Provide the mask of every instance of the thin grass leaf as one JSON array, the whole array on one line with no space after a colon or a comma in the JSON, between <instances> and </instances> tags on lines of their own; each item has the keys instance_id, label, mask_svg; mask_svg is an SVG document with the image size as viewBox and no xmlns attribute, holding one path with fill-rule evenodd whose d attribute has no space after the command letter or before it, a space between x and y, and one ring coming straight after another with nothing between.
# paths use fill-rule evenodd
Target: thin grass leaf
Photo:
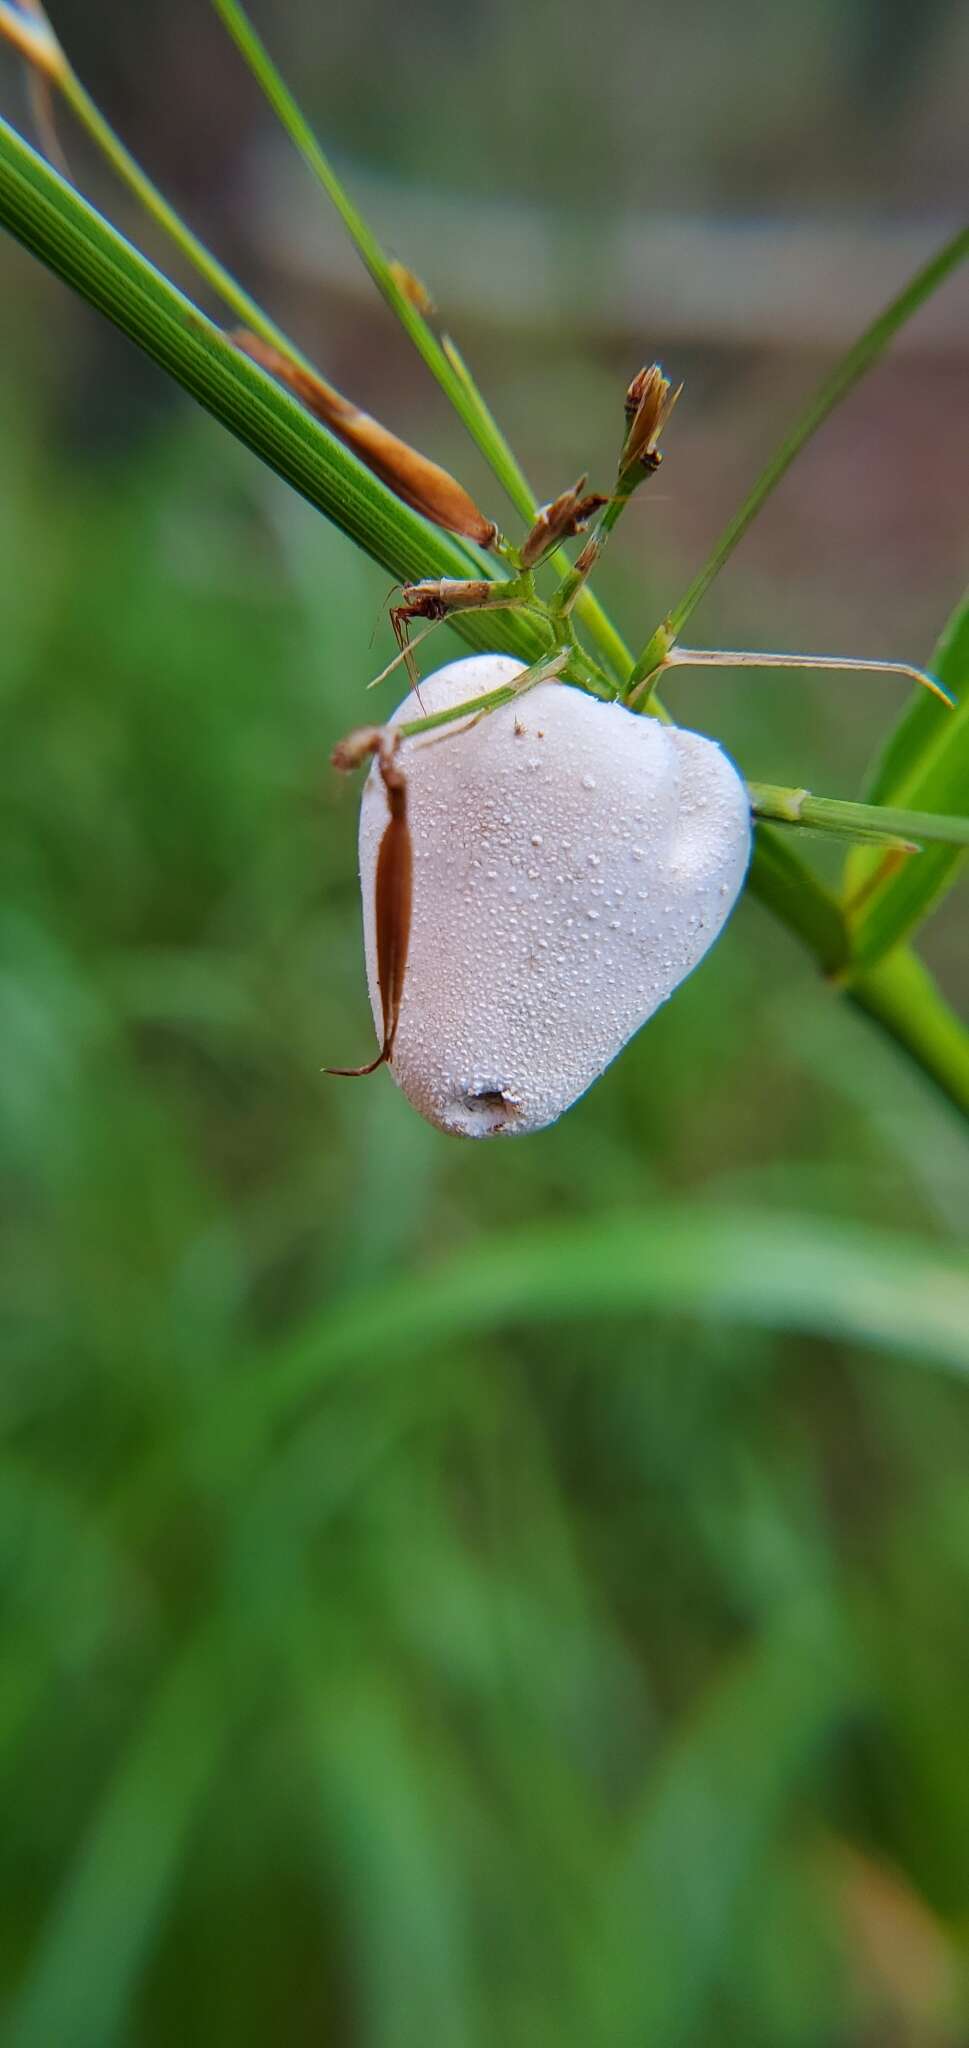
<instances>
[{"instance_id":1,"label":"thin grass leaf","mask_svg":"<svg viewBox=\"0 0 969 2048\"><path fill-rule=\"evenodd\" d=\"M761 473L741 507L728 524L688 588L647 643L635 665L628 686L630 690L652 673L658 662L660 637L675 641L687 621L765 503L804 446L889 344L898 331L969 255L969 226L956 233L915 275L829 373Z\"/></svg>"},{"instance_id":2,"label":"thin grass leaf","mask_svg":"<svg viewBox=\"0 0 969 2048\"><path fill-rule=\"evenodd\" d=\"M478 565L464 548L410 511L312 416L242 352L4 122L0 121L0 219L20 241L124 332L255 453L393 575L407 581L427 575L467 577ZM469 613L455 620L455 628L473 647L501 647L534 660L543 649L527 620Z\"/></svg>"},{"instance_id":3,"label":"thin grass leaf","mask_svg":"<svg viewBox=\"0 0 969 2048\"><path fill-rule=\"evenodd\" d=\"M284 129L333 204L375 284L435 378L519 514L530 527L537 510L537 499L509 444L455 344L447 336L440 340L430 325L400 263L389 258L350 197L239 1L211 0L214 7ZM577 601L577 612L617 678L626 678L632 657L591 591L585 590ZM572 566L561 549L551 557L562 574Z\"/></svg>"},{"instance_id":4,"label":"thin grass leaf","mask_svg":"<svg viewBox=\"0 0 969 2048\"><path fill-rule=\"evenodd\" d=\"M533 516L532 492L503 435L478 393L465 366L459 374L402 279L399 266L389 259L343 186L296 101L238 0L211 0L214 7L284 129L333 204L375 284L470 432L518 511L526 518Z\"/></svg>"},{"instance_id":5,"label":"thin grass leaf","mask_svg":"<svg viewBox=\"0 0 969 2048\"><path fill-rule=\"evenodd\" d=\"M957 701L951 713L919 695L904 716L875 765L866 792L869 802L887 806L909 805L941 810L965 803L969 789L969 593L949 621L933 654L931 665ZM874 965L923 921L955 881L965 860L964 842L929 847L918 862L897 867L866 853L849 854L844 872L844 895L854 957L864 966Z\"/></svg>"},{"instance_id":6,"label":"thin grass leaf","mask_svg":"<svg viewBox=\"0 0 969 2048\"><path fill-rule=\"evenodd\" d=\"M234 1436L250 1446L338 1372L371 1373L434 1346L512 1325L590 1320L595 1326L641 1314L678 1314L819 1335L895 1352L969 1376L969 1259L907 1238L794 1215L711 1210L688 1206L611 1217L567 1229L491 1237L479 1250L423 1274L419 1288L407 1281L335 1309L277 1354L270 1372L265 1365L233 1382L230 1415L220 1410L212 1424L225 1450Z\"/></svg>"},{"instance_id":7,"label":"thin grass leaf","mask_svg":"<svg viewBox=\"0 0 969 2048\"><path fill-rule=\"evenodd\" d=\"M209 1636L204 1631L169 1665L145 1710L135 1736L108 1785L74 1866L68 1870L4 2033L5 2048L52 2048L52 2043L70 2043L70 2048L110 2048L131 2037L128 2028L130 2005L148 1955L158 1939L191 1825L227 1732L225 1695L214 1683Z\"/></svg>"},{"instance_id":8,"label":"thin grass leaf","mask_svg":"<svg viewBox=\"0 0 969 2048\"><path fill-rule=\"evenodd\" d=\"M204 1471L208 1490L234 1489L260 1469L277 1434L340 1377L368 1379L443 1347L513 1327L588 1323L596 1332L600 1363L608 1328L637 1318L672 1316L828 1337L969 1377L969 1259L914 1238L827 1222L813 1216L684 1206L622 1213L564 1229L490 1236L475 1252L428 1269L375 1291L369 1284L303 1327L297 1336L232 1373L230 1388L193 1413L190 1438L193 1469ZM184 1481L185 1441L178 1432L160 1442L138 1476L138 1503L153 1518ZM900 989L924 1019L933 1015L919 988Z\"/></svg>"},{"instance_id":9,"label":"thin grass leaf","mask_svg":"<svg viewBox=\"0 0 969 2048\"><path fill-rule=\"evenodd\" d=\"M839 973L848 958L847 930L839 901L794 852L788 837L767 825L758 825L749 883L760 900L811 950L825 974Z\"/></svg>"},{"instance_id":10,"label":"thin grass leaf","mask_svg":"<svg viewBox=\"0 0 969 2048\"><path fill-rule=\"evenodd\" d=\"M914 1061L969 1115L966 1067L966 1029L961 1020L943 1000L928 969L914 953L904 946L896 946L875 964L854 975L847 983L847 993L862 1011L877 1018L888 1035L909 1046Z\"/></svg>"},{"instance_id":11,"label":"thin grass leaf","mask_svg":"<svg viewBox=\"0 0 969 2048\"><path fill-rule=\"evenodd\" d=\"M0 0L0 34L21 51L28 61L31 78L51 90L56 89L108 163L156 224L168 235L194 269L235 314L268 341L300 361L304 361L287 337L181 218L121 141L73 70L42 9L37 11L37 25L25 24L16 7ZM47 139L48 153L56 169L66 176L65 166Z\"/></svg>"},{"instance_id":12,"label":"thin grass leaf","mask_svg":"<svg viewBox=\"0 0 969 2048\"><path fill-rule=\"evenodd\" d=\"M616 2039L623 2043L654 2041L666 2048L717 2034L710 2005L728 1969L731 1945L749 1905L751 1881L769 1882L770 1859L781 1851L792 1810L817 1751L855 1705L860 1682L834 1612L820 1601L809 1600L778 1615L753 1646L717 1676L648 1774L642 1800L628 1822L627 1839L610 1892L603 1941L604 1967L619 1946L637 1953L639 1990L635 2015L616 2014Z\"/></svg>"}]
</instances>

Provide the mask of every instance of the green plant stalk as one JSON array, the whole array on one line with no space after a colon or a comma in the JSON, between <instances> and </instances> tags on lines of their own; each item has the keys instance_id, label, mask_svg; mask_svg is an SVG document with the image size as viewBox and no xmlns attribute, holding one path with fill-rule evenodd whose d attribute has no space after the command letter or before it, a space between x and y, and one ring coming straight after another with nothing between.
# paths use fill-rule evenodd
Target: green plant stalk
<instances>
[{"instance_id":1,"label":"green plant stalk","mask_svg":"<svg viewBox=\"0 0 969 2048\"><path fill-rule=\"evenodd\" d=\"M0 29L26 59L33 72L59 91L72 113L121 180L209 286L235 312L240 321L311 372L314 366L181 218L122 142L76 75L42 8L35 24L24 21L5 0L0 0ZM321 179L326 166L326 187L373 275L414 340L421 331L432 354L421 348L436 376L443 363L448 375L447 394L464 418L470 407L478 423L475 436L486 455L490 447L498 448L520 481L517 502L529 520L535 515L531 490L453 343L447 353L398 285L391 265L347 197L249 25L241 18L248 39L242 50L280 117L282 108L266 82L270 75L313 152L310 160ZM585 609L587 625L614 674L625 675L631 655L592 595ZM462 409L457 395L463 389L467 405ZM508 483L492 461L501 481Z\"/></svg>"},{"instance_id":2,"label":"green plant stalk","mask_svg":"<svg viewBox=\"0 0 969 2048\"><path fill-rule=\"evenodd\" d=\"M424 316L405 291L379 242L349 197L302 112L238 0L213 0L213 5L280 122L306 164L332 202L375 284L449 399L456 412L469 425L478 444L512 502L525 517L530 516L531 491L509 447L467 373L459 375Z\"/></svg>"},{"instance_id":3,"label":"green plant stalk","mask_svg":"<svg viewBox=\"0 0 969 2048\"><path fill-rule=\"evenodd\" d=\"M515 678L513 682L499 686L489 692L399 725L395 729L402 738L413 738L467 717L476 723L480 716L515 701L541 682L561 675L566 665L567 653L559 648L541 659Z\"/></svg>"},{"instance_id":4,"label":"green plant stalk","mask_svg":"<svg viewBox=\"0 0 969 2048\"><path fill-rule=\"evenodd\" d=\"M961 1021L944 1001L925 964L907 947L899 946L874 966L853 977L846 988L852 1002L877 1023L935 1083L969 1118L969 1037Z\"/></svg>"},{"instance_id":5,"label":"green plant stalk","mask_svg":"<svg viewBox=\"0 0 969 2048\"><path fill-rule=\"evenodd\" d=\"M218 297L236 313L241 322L306 367L311 367L282 331L180 217L120 140L73 70L63 50L42 15L43 30L35 31L35 48L46 45L48 54L44 64L32 57L26 44L17 44L26 57L59 92L72 113L122 181ZM0 32L13 39L12 9L0 0Z\"/></svg>"},{"instance_id":6,"label":"green plant stalk","mask_svg":"<svg viewBox=\"0 0 969 2048\"><path fill-rule=\"evenodd\" d=\"M573 608L578 609L589 577L601 557L601 553L630 500L638 482L646 480L642 475L633 482L618 481L598 518L595 528L585 548L589 564L582 570L571 563L551 601L553 611L565 622ZM558 551L548 559L554 562L558 559Z\"/></svg>"},{"instance_id":7,"label":"green plant stalk","mask_svg":"<svg viewBox=\"0 0 969 2048\"><path fill-rule=\"evenodd\" d=\"M531 486L464 361L452 343L444 345L402 286L392 263L350 197L239 1L211 1L288 136L333 204L376 286L452 405L519 514L530 526L538 510ZM575 605L585 627L613 674L620 680L627 675L632 655L591 591L582 590ZM571 568L567 556L560 549L551 558L562 574Z\"/></svg>"},{"instance_id":8,"label":"green plant stalk","mask_svg":"<svg viewBox=\"0 0 969 2048\"><path fill-rule=\"evenodd\" d=\"M677 604L647 642L630 675L627 690L633 690L652 675L713 581L802 448L883 351L894 336L953 271L969 256L969 226L957 232L914 276L826 377L755 483L748 496L724 530L710 554Z\"/></svg>"},{"instance_id":9,"label":"green plant stalk","mask_svg":"<svg viewBox=\"0 0 969 2048\"><path fill-rule=\"evenodd\" d=\"M240 351L34 151L8 124L0 120L0 220L25 247L124 332L262 460L398 579L466 575L476 566L457 543L413 514L294 400ZM753 890L807 946L827 973L847 969L850 959L850 937L839 905L769 827L760 828L750 880ZM934 993L936 1030L906 1012L890 977L869 975L850 992L965 1111L969 1112L969 1035L963 1033L960 1065L958 1027ZM530 665L546 654L529 622L513 613L471 611L455 617L454 629L474 648L509 651Z\"/></svg>"},{"instance_id":10,"label":"green plant stalk","mask_svg":"<svg viewBox=\"0 0 969 2048\"><path fill-rule=\"evenodd\" d=\"M963 1114L969 1119L969 1034L944 999L928 970L909 948L901 946L872 969L858 973L852 969L850 928L841 901L799 860L783 837L768 825L758 825L750 877L751 890L813 953L831 986L863 1012Z\"/></svg>"},{"instance_id":11,"label":"green plant stalk","mask_svg":"<svg viewBox=\"0 0 969 2048\"><path fill-rule=\"evenodd\" d=\"M748 786L755 816L814 830L820 830L917 851L917 841L969 847L969 818L928 813L814 796L805 789L793 789L751 781Z\"/></svg>"}]
</instances>

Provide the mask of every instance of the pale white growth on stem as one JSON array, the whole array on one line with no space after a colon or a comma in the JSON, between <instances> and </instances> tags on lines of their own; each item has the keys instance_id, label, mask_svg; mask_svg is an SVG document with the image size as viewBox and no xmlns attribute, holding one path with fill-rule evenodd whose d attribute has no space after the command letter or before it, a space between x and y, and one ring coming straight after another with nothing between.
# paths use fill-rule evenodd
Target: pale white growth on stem
<instances>
[{"instance_id":1,"label":"pale white growth on stem","mask_svg":"<svg viewBox=\"0 0 969 2048\"><path fill-rule=\"evenodd\" d=\"M444 1131L473 1136L531 1132L549 1124L578 1098L701 959L724 925L740 893L750 856L751 826L748 794L736 768L715 742L557 683L544 683L492 713L408 739L398 759L406 775L413 850L413 902L407 968L392 1062L393 1076L418 1111ZM421 683L421 701L408 695L390 722L399 724L493 690L521 673L521 663L494 653L455 661ZM385 1029L376 967L375 874L389 811L380 775L372 771L362 793L360 861L368 981L378 1037Z\"/></svg>"}]
</instances>

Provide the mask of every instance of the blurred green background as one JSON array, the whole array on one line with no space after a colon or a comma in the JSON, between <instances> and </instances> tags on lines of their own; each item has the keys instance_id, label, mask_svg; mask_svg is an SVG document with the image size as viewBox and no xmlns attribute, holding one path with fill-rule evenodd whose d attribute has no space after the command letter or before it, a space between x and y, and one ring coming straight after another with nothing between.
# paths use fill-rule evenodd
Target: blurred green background
<instances>
[{"instance_id":1,"label":"blurred green background","mask_svg":"<svg viewBox=\"0 0 969 2048\"><path fill-rule=\"evenodd\" d=\"M943 1269L965 1226L967 1153L952 1111L830 991L760 907L744 902L715 953L561 1126L527 1142L460 1146L421 1124L384 1074L356 1087L325 1080L323 1062L365 1058L370 1041L355 875L355 792L327 770L333 739L374 708L363 687L388 656L386 579L11 245L0 247L0 687L3 699L0 1130L5 1238L0 1480L0 1971L9 2048L304 2048L324 2042L363 2048L958 2048L969 2040L969 1389L969 1341ZM367 0L335 18L297 0L255 16L380 233L429 282L543 497L611 460L628 376L656 354L687 384L661 477L625 521L601 589L635 645L681 588L814 378L947 229L968 169L969 16L958 6L874 4L532 6ZM53 17L79 70L144 163L336 380L500 508L475 453L361 276L202 0L62 0ZM703 608L697 639L924 659L965 578L967 287L957 279L809 449ZM677 678L676 714L724 739L749 774L848 796L902 704L888 679ZM965 997L964 902L951 897L922 942L950 997ZM62 135L83 185L156 257L169 257L66 125ZM0 108L28 120L15 64L0 52Z\"/></svg>"}]
</instances>

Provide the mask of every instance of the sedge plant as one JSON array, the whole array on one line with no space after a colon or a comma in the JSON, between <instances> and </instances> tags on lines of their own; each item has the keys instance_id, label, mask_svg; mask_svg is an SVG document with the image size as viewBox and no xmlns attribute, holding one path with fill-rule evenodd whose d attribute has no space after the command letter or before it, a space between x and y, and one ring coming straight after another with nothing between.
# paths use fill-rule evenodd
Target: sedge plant
<instances>
[{"instance_id":1,"label":"sedge plant","mask_svg":"<svg viewBox=\"0 0 969 2048\"><path fill-rule=\"evenodd\" d=\"M488 463L523 532L511 540L455 480L337 392L187 225L124 146L76 76L41 0L0 0L0 35L27 66L44 156L7 123L0 123L0 220L30 251L113 322L268 465L405 586L392 619L412 682L417 680L410 626L425 634L445 617L471 648L514 655L530 681L551 679L664 720L670 717L656 687L686 664L890 671L920 686L856 802L753 781L746 786L757 831L749 885L812 954L821 970L963 1111L969 1114L969 1037L911 946L919 926L957 875L969 842L969 821L963 813L969 754L969 600L957 606L925 669L904 662L689 647L681 637L699 602L803 446L913 315L969 254L969 227L958 232L914 275L822 382L693 578L633 654L603 609L590 584L602 552L633 493L659 466L658 440L677 395L657 364L641 371L630 384L616 473L606 493L587 492L584 478L542 508L453 339L435 328L420 282L387 256L345 189L237 0L212 3L285 129L344 223L368 271ZM77 120L139 202L226 308L225 328L212 321L84 199L67 177L56 114L61 102ZM824 884L790 843L794 832L835 834L852 842L837 888ZM522 684L517 680L481 698L409 722L402 736L508 704ZM543 595L536 572L553 570L555 587ZM586 536L574 562L565 546L578 533Z\"/></svg>"}]
</instances>

